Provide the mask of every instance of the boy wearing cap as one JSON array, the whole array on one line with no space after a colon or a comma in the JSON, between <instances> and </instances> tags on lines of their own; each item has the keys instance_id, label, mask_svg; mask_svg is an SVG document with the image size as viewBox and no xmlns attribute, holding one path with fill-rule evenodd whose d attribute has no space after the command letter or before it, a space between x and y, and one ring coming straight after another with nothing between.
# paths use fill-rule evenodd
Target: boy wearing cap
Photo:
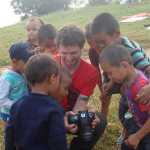
<instances>
[{"instance_id":1,"label":"boy wearing cap","mask_svg":"<svg viewBox=\"0 0 150 150\"><path fill-rule=\"evenodd\" d=\"M15 101L28 92L27 87L26 81L24 75L23 76L25 65L30 57L35 54L29 50L33 49L30 46L24 42L18 42L20 43L16 43L10 47L9 51L10 55L11 63L11 67L5 70L1 76L0 79L0 102L1 110L2 126L3 130L5 130L7 124L9 119L10 112L10 108Z\"/></svg>"}]
</instances>

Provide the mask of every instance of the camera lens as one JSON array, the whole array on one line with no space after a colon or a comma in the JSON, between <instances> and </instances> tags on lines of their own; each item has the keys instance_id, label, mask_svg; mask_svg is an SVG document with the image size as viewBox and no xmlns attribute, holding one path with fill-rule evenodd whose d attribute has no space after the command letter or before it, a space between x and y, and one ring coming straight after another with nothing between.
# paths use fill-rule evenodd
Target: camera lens
<instances>
[{"instance_id":1,"label":"camera lens","mask_svg":"<svg viewBox=\"0 0 150 150\"><path fill-rule=\"evenodd\" d=\"M93 136L93 132L91 127L89 126L84 126L80 128L79 129L79 136L81 140L87 141L91 141Z\"/></svg>"}]
</instances>

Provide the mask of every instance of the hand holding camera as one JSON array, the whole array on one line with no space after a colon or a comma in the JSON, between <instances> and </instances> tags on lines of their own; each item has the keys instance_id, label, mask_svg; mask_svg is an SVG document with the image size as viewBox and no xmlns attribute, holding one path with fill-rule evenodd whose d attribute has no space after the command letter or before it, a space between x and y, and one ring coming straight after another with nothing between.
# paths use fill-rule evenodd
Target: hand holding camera
<instances>
[{"instance_id":1,"label":"hand holding camera","mask_svg":"<svg viewBox=\"0 0 150 150\"><path fill-rule=\"evenodd\" d=\"M88 110L84 110L86 111L79 111L78 114L74 115L69 115L68 118L68 124L77 124L78 126L78 135L81 140L87 141L91 141L93 136L92 123L95 118L95 116L94 112L88 112Z\"/></svg>"}]
</instances>

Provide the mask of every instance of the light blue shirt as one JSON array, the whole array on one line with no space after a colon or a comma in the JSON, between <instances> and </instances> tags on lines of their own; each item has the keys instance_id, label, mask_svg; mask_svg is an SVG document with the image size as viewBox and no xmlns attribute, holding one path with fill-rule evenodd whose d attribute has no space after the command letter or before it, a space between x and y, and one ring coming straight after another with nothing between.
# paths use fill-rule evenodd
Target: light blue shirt
<instances>
[{"instance_id":1,"label":"light blue shirt","mask_svg":"<svg viewBox=\"0 0 150 150\"><path fill-rule=\"evenodd\" d=\"M0 100L1 112L8 114L10 114L10 108L14 102L24 95L28 93L27 86L25 78L25 76L17 73L9 69L8 69L5 71L4 72L0 78Z\"/></svg>"}]
</instances>

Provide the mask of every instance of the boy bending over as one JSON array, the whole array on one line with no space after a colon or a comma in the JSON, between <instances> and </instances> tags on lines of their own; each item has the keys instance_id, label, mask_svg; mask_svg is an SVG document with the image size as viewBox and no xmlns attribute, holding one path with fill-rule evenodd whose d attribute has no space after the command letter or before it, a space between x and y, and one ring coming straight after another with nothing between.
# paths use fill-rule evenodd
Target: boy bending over
<instances>
[{"instance_id":1,"label":"boy bending over","mask_svg":"<svg viewBox=\"0 0 150 150\"><path fill-rule=\"evenodd\" d=\"M150 148L150 127L149 129L150 123L150 105L142 104L135 100L140 89L145 86L149 83L148 79L143 72L134 68L133 65L132 61L131 56L128 50L123 46L116 44L113 43L106 47L102 53L101 54L99 60L100 60L100 64L103 70L108 74L109 78L113 80L113 82L118 83L124 82L126 96L129 104L129 108L132 114L134 121L134 122L128 133L126 135L121 147L122 150L131 150L135 149L142 150L149 150Z\"/></svg>"}]
</instances>

